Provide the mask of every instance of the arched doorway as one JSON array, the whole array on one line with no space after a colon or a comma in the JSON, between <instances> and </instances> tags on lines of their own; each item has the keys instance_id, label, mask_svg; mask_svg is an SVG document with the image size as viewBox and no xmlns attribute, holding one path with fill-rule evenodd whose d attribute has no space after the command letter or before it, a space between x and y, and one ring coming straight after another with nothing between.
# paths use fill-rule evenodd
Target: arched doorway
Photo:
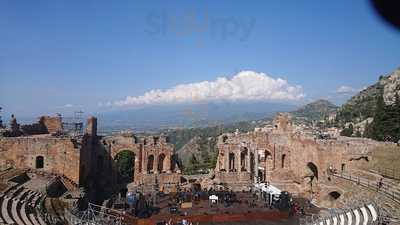
<instances>
[{"instance_id":1,"label":"arched doorway","mask_svg":"<svg viewBox=\"0 0 400 225\"><path fill-rule=\"evenodd\" d=\"M36 169L40 169L44 168L44 157L42 156L37 156L36 158L35 167Z\"/></svg>"},{"instance_id":2,"label":"arched doorway","mask_svg":"<svg viewBox=\"0 0 400 225\"><path fill-rule=\"evenodd\" d=\"M147 173L149 174L153 173L154 156L155 155L150 155L149 157L148 155L147 166Z\"/></svg>"},{"instance_id":3,"label":"arched doorway","mask_svg":"<svg viewBox=\"0 0 400 225\"><path fill-rule=\"evenodd\" d=\"M271 154L268 150L265 150L264 153L264 159L266 160L270 159L272 155Z\"/></svg>"},{"instance_id":4,"label":"arched doorway","mask_svg":"<svg viewBox=\"0 0 400 225\"><path fill-rule=\"evenodd\" d=\"M318 168L313 162L309 162L308 164L307 162L307 166L311 173L310 175L311 179L315 179L314 178L318 180Z\"/></svg>"},{"instance_id":5,"label":"arched doorway","mask_svg":"<svg viewBox=\"0 0 400 225\"><path fill-rule=\"evenodd\" d=\"M132 182L134 178L135 162L135 155L132 151L128 150L122 150L115 156L114 161L116 165L119 175L119 179L117 179L121 182Z\"/></svg>"},{"instance_id":6,"label":"arched doorway","mask_svg":"<svg viewBox=\"0 0 400 225\"><path fill-rule=\"evenodd\" d=\"M165 155L166 154L161 153L158 157L158 163L157 167L159 168L157 168L159 173L161 173L165 171L164 165Z\"/></svg>"}]
</instances>

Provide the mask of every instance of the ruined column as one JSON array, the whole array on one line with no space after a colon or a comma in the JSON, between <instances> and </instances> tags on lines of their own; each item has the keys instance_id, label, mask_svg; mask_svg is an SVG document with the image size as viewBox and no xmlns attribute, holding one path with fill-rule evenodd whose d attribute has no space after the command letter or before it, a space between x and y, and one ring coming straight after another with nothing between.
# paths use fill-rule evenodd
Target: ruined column
<instances>
[{"instance_id":1,"label":"ruined column","mask_svg":"<svg viewBox=\"0 0 400 225\"><path fill-rule=\"evenodd\" d=\"M224 151L224 162L225 160L224 167L225 171L228 172L229 170L230 163L229 160L229 151Z\"/></svg>"},{"instance_id":2,"label":"ruined column","mask_svg":"<svg viewBox=\"0 0 400 225\"><path fill-rule=\"evenodd\" d=\"M134 161L134 168L133 181L134 183L137 179L137 176L140 172L140 156L139 156L135 154Z\"/></svg>"},{"instance_id":3,"label":"ruined column","mask_svg":"<svg viewBox=\"0 0 400 225\"><path fill-rule=\"evenodd\" d=\"M147 174L147 173L148 157L143 145L142 146L142 174Z\"/></svg>"},{"instance_id":4,"label":"ruined column","mask_svg":"<svg viewBox=\"0 0 400 225\"><path fill-rule=\"evenodd\" d=\"M158 172L158 164L159 156L155 156L154 154L153 167L153 169L152 170L154 174L157 174Z\"/></svg>"},{"instance_id":5,"label":"ruined column","mask_svg":"<svg viewBox=\"0 0 400 225\"><path fill-rule=\"evenodd\" d=\"M241 164L240 149L239 147L239 150L236 151L235 156L235 160L236 160L235 162L236 166L235 168L237 172L240 172L241 171L241 167L240 163Z\"/></svg>"},{"instance_id":6,"label":"ruined column","mask_svg":"<svg viewBox=\"0 0 400 225\"><path fill-rule=\"evenodd\" d=\"M97 118L92 116L90 116L87 120L86 130L86 134L90 136L95 137L97 136Z\"/></svg>"},{"instance_id":7,"label":"ruined column","mask_svg":"<svg viewBox=\"0 0 400 225\"><path fill-rule=\"evenodd\" d=\"M246 171L250 173L251 173L250 160L250 152L248 148L246 158L247 163L246 161Z\"/></svg>"},{"instance_id":8,"label":"ruined column","mask_svg":"<svg viewBox=\"0 0 400 225\"><path fill-rule=\"evenodd\" d=\"M164 160L163 171L168 172L166 173L171 173L171 155L169 154L167 154Z\"/></svg>"}]
</instances>

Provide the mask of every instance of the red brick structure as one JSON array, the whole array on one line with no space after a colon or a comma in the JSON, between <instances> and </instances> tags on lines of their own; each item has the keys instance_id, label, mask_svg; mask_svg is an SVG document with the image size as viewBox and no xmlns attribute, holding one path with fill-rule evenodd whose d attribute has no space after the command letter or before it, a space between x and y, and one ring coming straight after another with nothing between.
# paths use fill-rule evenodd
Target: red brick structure
<instances>
[{"instance_id":1,"label":"red brick structure","mask_svg":"<svg viewBox=\"0 0 400 225\"><path fill-rule=\"evenodd\" d=\"M302 129L293 126L287 114L281 114L276 117L271 127L256 129L254 132L244 133L237 132L233 133L227 133L220 136L217 144L219 151L217 163L215 171L216 177L215 182L225 184L233 190L238 190L249 189L254 182L269 182L283 189L295 193L304 193L309 191L311 183L315 191L327 180L328 176L327 170L331 168L341 171L345 171L360 167L367 160L352 160L361 156L368 157L368 153L376 147L389 144L362 138L357 138L339 137L339 139L319 139L314 135L305 134Z\"/></svg>"},{"instance_id":2,"label":"red brick structure","mask_svg":"<svg viewBox=\"0 0 400 225\"><path fill-rule=\"evenodd\" d=\"M37 124L23 125L25 132L13 131L14 137L0 137L0 166L5 167L11 166L17 168L38 170L57 175L64 175L80 186L101 185L111 189L118 188L118 172L114 161L117 154L126 150L134 153L134 174L132 180L132 185L140 185L144 188L152 187L156 184L162 187L178 183L180 178L179 171L172 161L172 156L175 150L173 145L167 142L167 136L152 136L139 138L133 135L120 135L101 137L97 136L97 118L93 117L88 118L84 136L74 137L62 134L62 124L61 117L54 117L42 116ZM17 120L13 117L14 125ZM20 127L14 126L14 130Z\"/></svg>"},{"instance_id":3,"label":"red brick structure","mask_svg":"<svg viewBox=\"0 0 400 225\"><path fill-rule=\"evenodd\" d=\"M109 152L113 161L118 154L124 151L128 151L132 153L134 157L134 172L132 181L134 185L138 185L145 189L150 187L153 188L153 185L158 184L162 188L168 188L179 183L180 177L180 172L176 164L172 159L172 157L175 152L174 146L167 141L167 137L162 135L160 136L155 136L137 137L131 134L122 135L118 135L105 137L101 140L103 145L107 148L106 152ZM106 158L103 154L99 160Z\"/></svg>"}]
</instances>

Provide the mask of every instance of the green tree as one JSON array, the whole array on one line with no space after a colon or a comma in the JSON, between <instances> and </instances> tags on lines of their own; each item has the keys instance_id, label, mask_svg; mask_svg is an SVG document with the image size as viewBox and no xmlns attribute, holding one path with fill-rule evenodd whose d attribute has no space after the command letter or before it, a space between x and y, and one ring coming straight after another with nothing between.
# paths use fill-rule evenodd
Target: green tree
<instances>
[{"instance_id":1,"label":"green tree","mask_svg":"<svg viewBox=\"0 0 400 225\"><path fill-rule=\"evenodd\" d=\"M125 151L122 151L116 156L115 161L116 164L119 172L123 180L131 180L132 177L134 172L134 153L131 152L127 150L123 150Z\"/></svg>"},{"instance_id":2,"label":"green tree","mask_svg":"<svg viewBox=\"0 0 400 225\"><path fill-rule=\"evenodd\" d=\"M196 155L192 154L190 160L189 159L189 164L185 169L185 173L190 175L192 174L196 174L198 172L199 168L199 162L195 156Z\"/></svg>"},{"instance_id":3,"label":"green tree","mask_svg":"<svg viewBox=\"0 0 400 225\"><path fill-rule=\"evenodd\" d=\"M390 123L389 130L389 134L392 138L392 141L397 142L400 140L400 98L398 92L396 92L395 96L395 100L394 104L390 106L389 113L389 125Z\"/></svg>"},{"instance_id":4,"label":"green tree","mask_svg":"<svg viewBox=\"0 0 400 225\"><path fill-rule=\"evenodd\" d=\"M368 121L367 119L363 135L363 137L367 138L371 138L372 134L372 127L370 123Z\"/></svg>"},{"instance_id":5,"label":"green tree","mask_svg":"<svg viewBox=\"0 0 400 225\"><path fill-rule=\"evenodd\" d=\"M343 129L340 134L341 136L345 136L349 137L353 135L354 129L352 124L350 123L348 127Z\"/></svg>"},{"instance_id":6,"label":"green tree","mask_svg":"<svg viewBox=\"0 0 400 225\"><path fill-rule=\"evenodd\" d=\"M371 132L370 137L374 139L379 141L383 141L386 133L386 129L385 126L387 122L387 117L386 106L383 97L383 90L378 96L378 98L376 103L376 107L373 121L371 124Z\"/></svg>"}]
</instances>

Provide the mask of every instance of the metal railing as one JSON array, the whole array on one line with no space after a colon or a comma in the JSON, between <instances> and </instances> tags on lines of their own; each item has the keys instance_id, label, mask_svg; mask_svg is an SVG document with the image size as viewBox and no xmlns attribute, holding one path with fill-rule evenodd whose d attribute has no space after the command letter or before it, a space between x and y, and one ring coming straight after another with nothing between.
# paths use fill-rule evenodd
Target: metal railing
<instances>
[{"instance_id":1,"label":"metal railing","mask_svg":"<svg viewBox=\"0 0 400 225\"><path fill-rule=\"evenodd\" d=\"M359 185L378 192L384 195L399 204L400 204L400 192L392 186L384 182L376 181L372 181L368 179L353 175L344 173L331 173L331 175L339 178L346 179L346 180L354 182Z\"/></svg>"},{"instance_id":2,"label":"metal railing","mask_svg":"<svg viewBox=\"0 0 400 225\"><path fill-rule=\"evenodd\" d=\"M89 203L88 207L86 211L78 211L77 207L70 211L66 209L64 213L65 218L69 224L74 225L82 225L86 224L101 225L107 225L111 224L116 225L123 225L123 217L120 211Z\"/></svg>"},{"instance_id":3,"label":"metal railing","mask_svg":"<svg viewBox=\"0 0 400 225\"><path fill-rule=\"evenodd\" d=\"M371 170L371 171L379 174L385 177L392 178L390 179L400 180L400 171L398 170L388 168L380 167L376 167Z\"/></svg>"}]
</instances>

